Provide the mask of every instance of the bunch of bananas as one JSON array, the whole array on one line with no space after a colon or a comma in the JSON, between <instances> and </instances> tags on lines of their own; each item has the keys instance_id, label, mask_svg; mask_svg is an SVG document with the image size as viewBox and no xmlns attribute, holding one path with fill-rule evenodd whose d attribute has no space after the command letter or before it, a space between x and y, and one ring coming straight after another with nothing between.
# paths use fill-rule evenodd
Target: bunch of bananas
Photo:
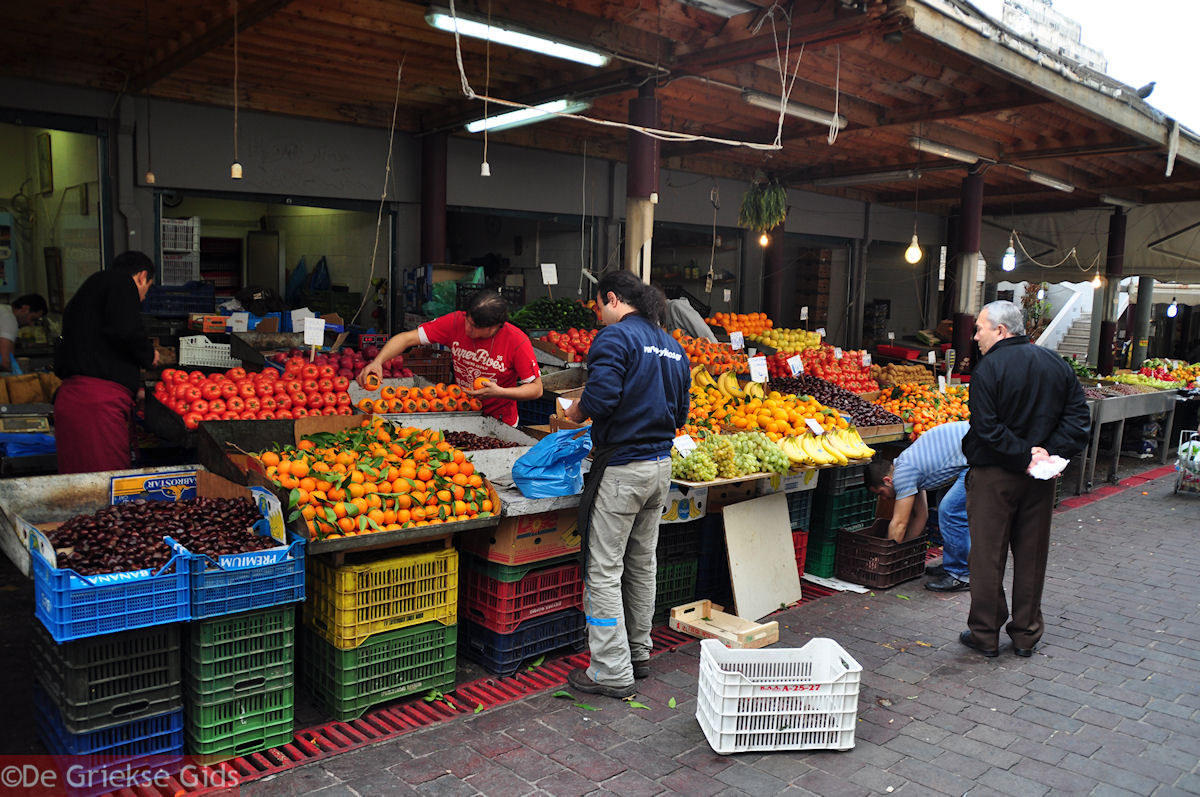
<instances>
[{"instance_id":1,"label":"bunch of bananas","mask_svg":"<svg viewBox=\"0 0 1200 797\"><path fill-rule=\"evenodd\" d=\"M861 460L870 459L875 453L874 449L867 446L855 428L830 430L818 436L808 432L798 436L783 437L775 443L784 453L793 465L846 465L852 460Z\"/></svg>"}]
</instances>

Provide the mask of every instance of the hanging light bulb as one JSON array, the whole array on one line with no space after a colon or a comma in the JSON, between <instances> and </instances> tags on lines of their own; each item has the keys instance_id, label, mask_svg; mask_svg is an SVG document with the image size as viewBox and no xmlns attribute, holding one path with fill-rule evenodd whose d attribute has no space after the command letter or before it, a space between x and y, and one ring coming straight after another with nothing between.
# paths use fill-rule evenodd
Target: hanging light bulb
<instances>
[{"instance_id":1,"label":"hanging light bulb","mask_svg":"<svg viewBox=\"0 0 1200 797\"><path fill-rule=\"evenodd\" d=\"M1010 239L1002 259L1002 269L1009 272L1014 271L1016 264L1016 255L1014 247L1014 237L1010 233Z\"/></svg>"},{"instance_id":2,"label":"hanging light bulb","mask_svg":"<svg viewBox=\"0 0 1200 797\"><path fill-rule=\"evenodd\" d=\"M230 175L232 179L239 180L243 178L243 167L236 159L231 165Z\"/></svg>"},{"instance_id":3,"label":"hanging light bulb","mask_svg":"<svg viewBox=\"0 0 1200 797\"><path fill-rule=\"evenodd\" d=\"M490 166L486 160L481 162L480 175L482 177L491 177Z\"/></svg>"},{"instance_id":4,"label":"hanging light bulb","mask_svg":"<svg viewBox=\"0 0 1200 797\"><path fill-rule=\"evenodd\" d=\"M154 185L156 182L156 177L155 173L151 170L147 170L144 176L144 182L148 185Z\"/></svg>"},{"instance_id":5,"label":"hanging light bulb","mask_svg":"<svg viewBox=\"0 0 1200 797\"><path fill-rule=\"evenodd\" d=\"M923 252L919 244L918 236L915 230L908 248L905 250L904 257L909 264L917 264L923 259Z\"/></svg>"},{"instance_id":6,"label":"hanging light bulb","mask_svg":"<svg viewBox=\"0 0 1200 797\"><path fill-rule=\"evenodd\" d=\"M1099 288L1103 286L1103 281L1100 275L1098 269L1096 274L1091 281L1091 285L1095 288Z\"/></svg>"},{"instance_id":7,"label":"hanging light bulb","mask_svg":"<svg viewBox=\"0 0 1200 797\"><path fill-rule=\"evenodd\" d=\"M233 131L234 145L234 157L230 170L231 179L240 180L243 176L243 169L238 159L238 82L239 78L238 65L238 4L235 0L234 7L233 54L234 58L233 97L234 127Z\"/></svg>"},{"instance_id":8,"label":"hanging light bulb","mask_svg":"<svg viewBox=\"0 0 1200 797\"><path fill-rule=\"evenodd\" d=\"M1175 318L1178 312L1178 308L1175 297L1173 297L1171 302L1166 311L1167 318Z\"/></svg>"},{"instance_id":9,"label":"hanging light bulb","mask_svg":"<svg viewBox=\"0 0 1200 797\"><path fill-rule=\"evenodd\" d=\"M770 237L764 230L761 234L758 240L758 244L764 248L768 246L770 242Z\"/></svg>"}]
</instances>

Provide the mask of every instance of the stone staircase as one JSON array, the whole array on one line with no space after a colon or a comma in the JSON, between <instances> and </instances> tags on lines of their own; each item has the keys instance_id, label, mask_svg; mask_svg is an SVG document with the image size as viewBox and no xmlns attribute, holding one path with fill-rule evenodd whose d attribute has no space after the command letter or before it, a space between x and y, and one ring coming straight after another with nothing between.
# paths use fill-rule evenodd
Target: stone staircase
<instances>
[{"instance_id":1,"label":"stone staircase","mask_svg":"<svg viewBox=\"0 0 1200 797\"><path fill-rule=\"evenodd\" d=\"M1091 329L1091 314L1082 314L1071 326L1057 349L1058 353L1065 356L1075 356L1079 362L1087 362L1089 342Z\"/></svg>"}]
</instances>

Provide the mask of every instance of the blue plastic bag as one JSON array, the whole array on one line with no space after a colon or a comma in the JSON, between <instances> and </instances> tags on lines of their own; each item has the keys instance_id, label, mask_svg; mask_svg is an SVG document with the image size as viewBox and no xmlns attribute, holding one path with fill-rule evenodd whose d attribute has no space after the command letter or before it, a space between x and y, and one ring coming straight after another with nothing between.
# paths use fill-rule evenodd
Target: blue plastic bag
<instances>
[{"instance_id":1,"label":"blue plastic bag","mask_svg":"<svg viewBox=\"0 0 1200 797\"><path fill-rule=\"evenodd\" d=\"M526 498L547 498L580 494L583 486L583 479L580 463L591 451L590 427L584 430L572 429L563 430L547 435L514 463L512 473L514 484Z\"/></svg>"}]
</instances>

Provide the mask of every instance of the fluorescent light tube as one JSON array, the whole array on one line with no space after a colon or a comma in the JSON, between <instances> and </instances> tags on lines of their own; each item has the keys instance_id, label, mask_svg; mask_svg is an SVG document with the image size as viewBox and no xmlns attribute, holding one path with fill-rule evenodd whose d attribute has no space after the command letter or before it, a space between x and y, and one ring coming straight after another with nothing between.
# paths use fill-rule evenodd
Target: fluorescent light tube
<instances>
[{"instance_id":1,"label":"fluorescent light tube","mask_svg":"<svg viewBox=\"0 0 1200 797\"><path fill-rule=\"evenodd\" d=\"M1129 209L1137 208L1141 205L1135 201L1107 194L1102 194L1099 198L1102 203Z\"/></svg>"},{"instance_id":2,"label":"fluorescent light tube","mask_svg":"<svg viewBox=\"0 0 1200 797\"><path fill-rule=\"evenodd\" d=\"M919 178L921 173L915 169L898 170L825 177L811 180L808 184L820 187L826 187L849 186L906 181Z\"/></svg>"},{"instance_id":3,"label":"fluorescent light tube","mask_svg":"<svg viewBox=\"0 0 1200 797\"><path fill-rule=\"evenodd\" d=\"M595 67L608 65L609 56L600 52L520 30L511 24L493 21L489 24L457 14L457 29L459 34L522 49ZM426 15L427 22L434 28L453 33L455 29L455 19L446 9L431 8Z\"/></svg>"},{"instance_id":4,"label":"fluorescent light tube","mask_svg":"<svg viewBox=\"0 0 1200 797\"><path fill-rule=\"evenodd\" d=\"M919 137L914 136L909 138L909 146L920 151L962 162L972 164L982 160L987 161L991 160L975 153L952 146Z\"/></svg>"},{"instance_id":5,"label":"fluorescent light tube","mask_svg":"<svg viewBox=\"0 0 1200 797\"><path fill-rule=\"evenodd\" d=\"M1031 170L1027 170L1027 176L1030 181L1064 192L1069 193L1075 191L1075 186L1047 175Z\"/></svg>"},{"instance_id":6,"label":"fluorescent light tube","mask_svg":"<svg viewBox=\"0 0 1200 797\"><path fill-rule=\"evenodd\" d=\"M783 109L786 114L809 121L825 125L836 124L838 130L847 126L847 120L844 116L835 114L815 107L789 102L783 105ZM751 105L778 112L781 104L782 99L753 90L745 90L742 95L745 102Z\"/></svg>"},{"instance_id":7,"label":"fluorescent light tube","mask_svg":"<svg viewBox=\"0 0 1200 797\"><path fill-rule=\"evenodd\" d=\"M759 7L744 0L680 0L683 4L700 9L724 18L730 18L746 12L759 10Z\"/></svg>"},{"instance_id":8,"label":"fluorescent light tube","mask_svg":"<svg viewBox=\"0 0 1200 797\"><path fill-rule=\"evenodd\" d=\"M555 114L566 114L579 112L590 107L590 102L564 99L559 99L528 108L522 108L470 122L466 126L467 132L476 133L486 130L493 131L513 128L546 120Z\"/></svg>"}]
</instances>

